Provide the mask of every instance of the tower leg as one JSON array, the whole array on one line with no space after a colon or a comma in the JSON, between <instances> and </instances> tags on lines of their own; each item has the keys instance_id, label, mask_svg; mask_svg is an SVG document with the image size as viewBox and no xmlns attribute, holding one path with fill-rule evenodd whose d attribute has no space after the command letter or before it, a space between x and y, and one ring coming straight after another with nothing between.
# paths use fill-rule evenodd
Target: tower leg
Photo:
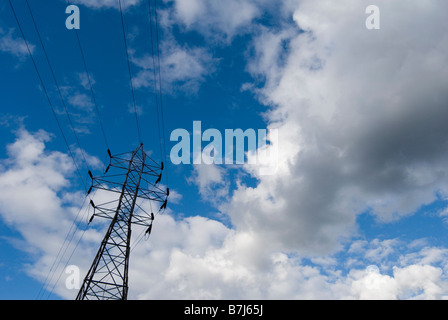
<instances>
[{"instance_id":1,"label":"tower leg","mask_svg":"<svg viewBox=\"0 0 448 320\"><path fill-rule=\"evenodd\" d=\"M141 145L132 154L127 170L115 214L111 222L94 260L84 280L76 299L77 300L99 299L104 300L126 300L128 292L128 268L129 262L131 230L132 220L137 198L138 198L140 185L145 168L146 155L143 150L143 146Z\"/></svg>"}]
</instances>

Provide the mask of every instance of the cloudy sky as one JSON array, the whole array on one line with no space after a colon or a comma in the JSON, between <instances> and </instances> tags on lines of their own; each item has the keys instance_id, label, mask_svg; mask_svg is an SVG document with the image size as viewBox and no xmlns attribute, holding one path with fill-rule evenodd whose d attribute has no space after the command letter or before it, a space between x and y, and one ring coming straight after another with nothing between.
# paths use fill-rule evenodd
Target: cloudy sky
<instances>
[{"instance_id":1,"label":"cloudy sky","mask_svg":"<svg viewBox=\"0 0 448 320\"><path fill-rule=\"evenodd\" d=\"M448 297L448 125L448 39L447 2L443 0L288 0L280 1L250 0L209 1L203 0L158 0L157 5L166 153L177 144L169 139L172 131L182 128L193 134L193 121L201 121L202 130L216 129L224 135L225 129L269 129L279 134L267 147L276 157L274 173L262 174L258 164L176 164L165 158L171 195L167 210L155 218L152 236L139 242L140 230L133 231L129 299L443 299ZM8 1L0 3L0 140L0 299L73 299L78 291L66 287L66 265L78 266L83 278L102 239L105 220L86 225L92 213L87 202L102 194L85 195L88 168L100 176L107 164L107 147L113 154L134 150L139 142L135 119L136 110L145 147L154 159L161 159L154 89L153 66L148 4L155 1L123 0L129 58L136 105L131 94L118 0L72 0L80 9L80 29L78 33L88 71L84 66L75 31L65 27L67 1L28 1L39 32L35 29L26 0L13 0L14 8L41 76L41 84ZM368 30L366 8L373 3L380 9L380 29ZM54 74L49 67L40 39L45 46Z\"/></svg>"}]
</instances>

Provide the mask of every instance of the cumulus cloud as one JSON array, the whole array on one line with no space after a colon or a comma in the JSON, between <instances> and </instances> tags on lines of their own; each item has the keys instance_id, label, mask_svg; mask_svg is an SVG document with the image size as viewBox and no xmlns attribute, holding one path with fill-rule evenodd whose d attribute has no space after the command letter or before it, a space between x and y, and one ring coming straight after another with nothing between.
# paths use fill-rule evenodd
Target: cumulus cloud
<instances>
[{"instance_id":1,"label":"cumulus cloud","mask_svg":"<svg viewBox=\"0 0 448 320\"><path fill-rule=\"evenodd\" d=\"M266 246L261 233L231 228L218 221L198 216L176 219L170 213L157 215L149 241L140 240L144 229L135 227L133 231L130 271L130 299L379 299L444 299L448 292L446 273L447 249L427 246L425 239L416 240L413 245L407 246L394 239L353 242L346 257L315 258L311 265L297 255L284 253ZM65 267L67 263L80 267L80 277L84 276L102 239L107 223L96 218L88 227L87 222L92 213L87 200L82 201L83 195L70 187L74 169L70 157L64 153L48 150L46 146L51 136L43 131L32 133L22 129L17 132L17 140L7 146L8 158L2 160L0 174L0 213L3 221L20 233L21 238L7 239L14 245L33 254L25 270L32 276L46 284L47 289L67 299L73 299L78 291L66 288L67 273ZM348 270L347 274L340 271L338 265L344 265L350 258L362 262ZM98 192L91 196L97 203L111 201L110 194ZM367 267L371 260L381 263L380 268ZM63 253L60 257L61 244L66 244ZM61 262L53 269L55 261ZM393 266L388 269L383 266Z\"/></svg>"},{"instance_id":2,"label":"cumulus cloud","mask_svg":"<svg viewBox=\"0 0 448 320\"><path fill-rule=\"evenodd\" d=\"M1 193L3 218L9 223L14 224L24 222L32 216L39 217L40 224L44 226L52 226L52 220L57 218L58 211L57 210L61 205L61 200L55 191L59 191L68 186L69 182L65 175L74 171L74 167L71 159L64 154L55 152L48 154L44 153L45 143L49 141L50 137L46 132L40 131L33 135L23 129L18 132L18 139L12 144L8 146L7 150L10 157L8 161L3 162L4 166L9 169L2 172L1 179ZM26 201L20 198L26 193Z\"/></svg>"},{"instance_id":3,"label":"cumulus cloud","mask_svg":"<svg viewBox=\"0 0 448 320\"><path fill-rule=\"evenodd\" d=\"M209 165L205 164L198 164L193 166L193 172L191 176L188 180L189 182L194 184L198 187L199 193L203 199L206 199L216 205L227 199L229 194L229 183L227 179L226 171L221 167L213 164Z\"/></svg>"},{"instance_id":4,"label":"cumulus cloud","mask_svg":"<svg viewBox=\"0 0 448 320\"><path fill-rule=\"evenodd\" d=\"M369 212L385 223L415 213L422 205L431 203L437 199L437 193L446 193L448 189L446 184L448 151L445 141L448 133L446 124L448 95L445 89L448 82L448 65L445 52L448 45L448 38L443 31L448 24L439 11L446 3L430 4L426 2L379 1L382 14L381 30L367 30L365 24L367 2L299 1L293 15L295 25L282 30L262 29L253 42L255 56L248 68L255 78L263 80L261 88L255 91L261 101L269 107L266 117L268 124L279 128L279 167L275 176L256 176L260 183L255 187L241 186L234 194L232 202L222 210L228 213L238 229L263 233L266 241L283 249L327 253L337 249L341 239L356 233L356 216L364 212Z\"/></svg>"},{"instance_id":5,"label":"cumulus cloud","mask_svg":"<svg viewBox=\"0 0 448 320\"><path fill-rule=\"evenodd\" d=\"M446 269L438 265L418 263L401 266L397 264L389 271L381 271L377 266L365 264L351 269L345 274L334 268L334 264L309 265L298 257L279 252L267 253L256 234L235 231L227 228L218 222L199 217L190 218L176 223L171 217L165 216L159 220L158 232L173 231L176 236L169 239L158 234L138 248L137 261L148 259L148 266L143 269L143 264L135 263L131 270L134 274L133 287L139 299L151 299L156 296L177 299L271 299L377 299L385 300L398 299L447 299L447 288ZM401 256L405 259L408 255L423 254L419 251L403 250ZM362 259L362 255L358 255L356 259Z\"/></svg>"},{"instance_id":6,"label":"cumulus cloud","mask_svg":"<svg viewBox=\"0 0 448 320\"><path fill-rule=\"evenodd\" d=\"M49 133L42 131L31 133L22 127L17 132L17 140L7 146L8 158L1 161L0 180L0 216L5 223L19 233L21 237L8 239L17 249L32 253L33 262L23 267L31 275L43 282L54 261L69 230L73 230L72 236L79 238L79 230L73 229L73 221L85 221L86 217L79 216L81 203L83 199L82 192L72 189L72 181L75 177L75 169L73 161L67 154L49 150L45 147L52 137ZM93 157L88 157L92 163L97 162ZM67 248L70 253L74 246ZM94 233L93 229L89 234L88 238Z\"/></svg>"},{"instance_id":7,"label":"cumulus cloud","mask_svg":"<svg viewBox=\"0 0 448 320\"><path fill-rule=\"evenodd\" d=\"M446 299L446 282L442 281L442 276L443 270L439 268L428 265L413 265L402 268L395 267L392 276L382 274L374 269L358 270L351 273L349 277L351 282L350 287L350 298L365 300L419 299L435 300L436 299Z\"/></svg>"},{"instance_id":8,"label":"cumulus cloud","mask_svg":"<svg viewBox=\"0 0 448 320\"><path fill-rule=\"evenodd\" d=\"M240 32L245 33L244 28L250 28L250 23L263 12L257 4L262 1L248 1L232 0L224 2L200 0L170 0L174 5L174 19L182 25L188 30L195 30L207 36L220 37L227 41L232 39L234 35Z\"/></svg>"},{"instance_id":9,"label":"cumulus cloud","mask_svg":"<svg viewBox=\"0 0 448 320\"><path fill-rule=\"evenodd\" d=\"M157 216L150 241L143 241L133 248L130 272L131 298L304 299L442 299L447 297L447 249L429 246L423 239L407 245L398 238L350 241L345 256L332 255L344 246L341 239L352 240L357 231L356 217L367 210L382 222L392 221L414 213L423 204L431 203L439 192L446 193L447 131L446 87L448 82L446 20L444 14L447 4L441 0L431 4L419 1L379 1L383 19L380 30L370 31L364 28L366 1L323 1L301 0L291 13L294 24L278 29L259 28L253 42L255 56L248 66L248 71L263 84L254 92L269 108L265 115L268 125L279 129L277 174L262 176L250 170L259 183L251 188L240 182L228 203L219 203L220 209L230 217L232 228L217 221L198 216L177 220L168 214ZM41 253L29 271L39 279L43 279L66 229L79 209L68 189L74 168L65 154L44 149L51 136L41 131L34 134L21 130L15 142L8 146L8 158L2 162L0 174L0 210L3 220L20 232L24 247L29 246ZM199 21L201 10L214 12L219 5L193 1L189 9L176 2L178 16L188 29L211 25L211 20ZM86 272L102 237L102 232L90 227L82 239L82 250L73 259ZM205 194L216 191L209 187L223 186L224 172L212 167L196 167L195 181ZM237 16L228 29L220 23L221 16L231 20L225 13L217 18L216 28L229 37L256 15L257 10L247 7L246 16ZM72 299L74 295L60 283L55 290L62 296ZM243 5L235 0L230 5Z\"/></svg>"}]
</instances>

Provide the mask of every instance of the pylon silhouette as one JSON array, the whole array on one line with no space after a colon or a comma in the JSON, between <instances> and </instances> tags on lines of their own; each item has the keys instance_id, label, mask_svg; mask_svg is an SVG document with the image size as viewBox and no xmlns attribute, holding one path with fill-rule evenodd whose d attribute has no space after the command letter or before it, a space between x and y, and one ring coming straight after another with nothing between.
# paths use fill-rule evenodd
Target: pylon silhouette
<instances>
[{"instance_id":1,"label":"pylon silhouette","mask_svg":"<svg viewBox=\"0 0 448 320\"><path fill-rule=\"evenodd\" d=\"M166 210L169 188L163 189L158 186L164 169L163 162L158 164L146 154L142 144L134 151L113 156L108 149L110 161L105 174L113 170L117 172L100 177L95 177L89 172L92 182L89 193L94 189L99 189L117 193L118 199L113 201L98 205L91 201L91 205L95 210L89 222L95 217L100 217L112 219L98 251L78 293L76 300L126 300L128 295L128 273L130 252L131 226L135 224L147 227L146 231L148 235L151 231L155 213L146 211L136 201L140 199L158 203L157 207L158 211Z\"/></svg>"}]
</instances>

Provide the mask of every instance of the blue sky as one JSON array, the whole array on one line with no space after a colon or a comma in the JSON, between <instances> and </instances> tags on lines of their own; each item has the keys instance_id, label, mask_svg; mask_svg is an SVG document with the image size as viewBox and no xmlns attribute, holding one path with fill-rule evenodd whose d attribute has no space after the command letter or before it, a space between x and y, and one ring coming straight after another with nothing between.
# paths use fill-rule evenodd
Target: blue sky
<instances>
[{"instance_id":1,"label":"blue sky","mask_svg":"<svg viewBox=\"0 0 448 320\"><path fill-rule=\"evenodd\" d=\"M193 133L193 121L201 121L203 131L216 128L224 136L225 129L277 129L278 137L267 148L276 153L275 174L261 175L260 165L175 165L165 158L171 195L167 211L155 219L152 237L137 244L130 261L130 299L175 298L238 299L443 299L448 296L447 203L447 177L446 116L448 72L446 26L444 1L376 1L382 17L380 30L367 30L365 24L368 2L291 0L274 3L263 0L232 0L224 3L201 0L158 0L159 40L164 113L165 145L168 154L177 141L169 141L170 133L179 128ZM65 28L65 0L29 1L75 131L75 137L60 99L25 0L12 2L80 172L79 176L40 84L8 2L0 4L1 131L0 166L0 299L73 299L77 292L65 286L65 265L79 266L83 278L101 241L104 222L86 223L91 213L86 205L82 180L88 181L88 167L101 176L109 147L113 154L133 150L139 143L117 0L73 1L80 9L80 38L108 145L104 140L74 31ZM142 139L150 156L161 161L154 88L147 0L123 0L127 25L127 43Z\"/></svg>"}]
</instances>

